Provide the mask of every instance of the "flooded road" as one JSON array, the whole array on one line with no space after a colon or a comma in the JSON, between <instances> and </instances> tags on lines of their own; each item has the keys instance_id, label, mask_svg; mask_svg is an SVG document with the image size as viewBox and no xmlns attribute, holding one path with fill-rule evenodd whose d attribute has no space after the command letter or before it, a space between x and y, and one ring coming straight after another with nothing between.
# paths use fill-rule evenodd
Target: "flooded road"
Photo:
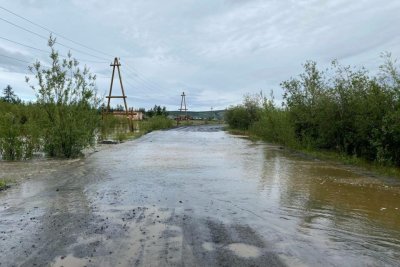
<instances>
[{"instance_id":1,"label":"flooded road","mask_svg":"<svg viewBox=\"0 0 400 267\"><path fill-rule=\"evenodd\" d=\"M0 163L0 176L19 180L20 184L0 193L0 266L392 266L397 266L400 261L400 181L365 175L352 169L304 157L278 147L227 134L217 126L195 126L151 133L134 141L106 147L84 159L68 161L37 161L21 163Z\"/></svg>"}]
</instances>

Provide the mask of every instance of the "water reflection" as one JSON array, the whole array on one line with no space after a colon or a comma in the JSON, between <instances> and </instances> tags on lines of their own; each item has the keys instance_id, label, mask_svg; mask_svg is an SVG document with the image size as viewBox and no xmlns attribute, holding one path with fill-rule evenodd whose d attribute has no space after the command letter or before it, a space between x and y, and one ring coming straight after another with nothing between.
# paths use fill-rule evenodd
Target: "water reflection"
<instances>
[{"instance_id":1,"label":"water reflection","mask_svg":"<svg viewBox=\"0 0 400 267\"><path fill-rule=\"evenodd\" d=\"M276 146L232 136L211 126L183 127L168 131L150 133L132 142L109 146L85 159L69 161L0 162L0 177L7 176L21 180L22 185L0 193L3 202L0 217L0 231L14 230L13 236L0 244L0 250L7 251L6 262L13 262L15 251L9 249L19 237L29 241L25 246L39 243L37 237L46 240L44 250L61 255L71 255L69 245L78 242L75 237L105 238L94 231L93 224L99 229L104 225L100 214L105 214L109 217L124 218L126 212L122 207L154 207L187 218L182 225L189 221L194 222L181 233L186 236L184 240L195 240L191 234L197 230L202 238L206 236L210 225L223 225L222 230L229 234L234 227L244 230L239 232L245 236L250 232L255 234L233 245L228 242L225 247L212 245L208 239L199 243L202 249L199 257L203 260L204 250L223 248L234 252L244 244L250 245L255 236L262 237L266 250L274 252L290 266L305 264L309 266L368 266L396 265L400 256L400 183L362 175L349 168L307 158ZM29 228L22 228L19 224L26 214ZM237 238L237 233L232 230L229 238ZM78 243L79 248L87 247L86 243ZM129 242L138 236L126 236ZM125 249L117 240L117 249ZM40 224L36 219L31 221L30 217L40 218ZM159 244L148 243L151 248Z\"/></svg>"},{"instance_id":2,"label":"water reflection","mask_svg":"<svg viewBox=\"0 0 400 267\"><path fill-rule=\"evenodd\" d=\"M381 251L386 254L387 260L399 257L398 249L400 248L400 202L399 183L385 184L383 180L362 175L347 167L336 166L325 162L309 159L295 155L287 151L283 151L274 146L266 146L264 153L265 158L259 184L259 189L268 200L273 203L281 215L296 221L299 232L305 235L315 237L323 242L332 242L325 245L330 249L337 249L338 243L342 247L348 247L355 251L360 250L367 254ZM388 252L387 248L393 248L395 252ZM383 258L383 262L387 261Z\"/></svg>"}]
</instances>

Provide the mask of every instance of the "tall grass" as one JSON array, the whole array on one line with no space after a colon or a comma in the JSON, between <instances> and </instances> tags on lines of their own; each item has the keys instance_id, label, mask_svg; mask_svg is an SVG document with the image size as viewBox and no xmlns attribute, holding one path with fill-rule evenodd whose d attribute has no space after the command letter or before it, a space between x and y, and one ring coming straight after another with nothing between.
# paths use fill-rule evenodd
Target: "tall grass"
<instances>
[{"instance_id":1,"label":"tall grass","mask_svg":"<svg viewBox=\"0 0 400 267\"><path fill-rule=\"evenodd\" d=\"M125 117L121 117L109 115L110 116L104 116L101 124L100 135L100 139L103 140L110 139L115 141L122 142L126 140L136 138L144 134L148 133L152 131L170 128L174 126L174 121L164 116L154 116L145 120L141 121L128 121Z\"/></svg>"},{"instance_id":2,"label":"tall grass","mask_svg":"<svg viewBox=\"0 0 400 267\"><path fill-rule=\"evenodd\" d=\"M2 102L0 106L0 155L3 160L17 160L30 158L35 151L39 150L43 143L40 138L41 130L35 121L35 118L40 115L36 106L29 104L24 105L20 103L15 104Z\"/></svg>"},{"instance_id":3,"label":"tall grass","mask_svg":"<svg viewBox=\"0 0 400 267\"><path fill-rule=\"evenodd\" d=\"M165 129L173 127L174 123L174 121L164 116L154 116L142 122L141 123L140 127L143 131L148 132L152 132L150 131Z\"/></svg>"}]
</instances>

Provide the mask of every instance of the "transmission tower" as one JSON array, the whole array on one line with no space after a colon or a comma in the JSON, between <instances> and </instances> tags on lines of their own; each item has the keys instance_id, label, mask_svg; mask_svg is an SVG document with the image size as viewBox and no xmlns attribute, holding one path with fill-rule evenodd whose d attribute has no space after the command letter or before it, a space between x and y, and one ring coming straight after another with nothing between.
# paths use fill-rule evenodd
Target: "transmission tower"
<instances>
[{"instance_id":1,"label":"transmission tower","mask_svg":"<svg viewBox=\"0 0 400 267\"><path fill-rule=\"evenodd\" d=\"M112 73L111 82L110 86L109 95L105 97L109 100L108 101L106 113L109 113L110 111L110 102L111 98L122 98L124 102L125 110L125 112L128 118L128 109L126 101L126 97L123 86L122 81L120 69L121 64L120 63L117 57L115 57L114 61L115 62L109 65L113 67ZM114 79L115 71L116 67L117 69L120 83L122 94L123 95L118 96L112 95L112 91Z\"/></svg>"},{"instance_id":2,"label":"transmission tower","mask_svg":"<svg viewBox=\"0 0 400 267\"><path fill-rule=\"evenodd\" d=\"M180 118L178 119L183 120L187 120L188 118L187 113L187 109L188 111L186 104L186 98L185 98L186 96L184 92L182 92L181 98L182 96L180 108L179 110L180 112Z\"/></svg>"}]
</instances>

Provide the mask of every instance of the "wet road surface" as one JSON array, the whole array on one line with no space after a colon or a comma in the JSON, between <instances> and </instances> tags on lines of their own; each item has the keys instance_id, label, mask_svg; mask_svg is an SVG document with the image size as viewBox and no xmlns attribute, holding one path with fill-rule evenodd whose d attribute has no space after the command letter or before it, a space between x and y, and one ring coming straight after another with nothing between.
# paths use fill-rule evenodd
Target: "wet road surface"
<instances>
[{"instance_id":1,"label":"wet road surface","mask_svg":"<svg viewBox=\"0 0 400 267\"><path fill-rule=\"evenodd\" d=\"M219 126L197 126L154 132L134 141L108 146L84 159L66 161L44 160L10 163L0 162L0 177L16 178L20 184L0 193L0 266L397 266L400 261L400 186L399 180L374 177L349 168L307 158L265 143L252 141L223 132Z\"/></svg>"}]
</instances>

